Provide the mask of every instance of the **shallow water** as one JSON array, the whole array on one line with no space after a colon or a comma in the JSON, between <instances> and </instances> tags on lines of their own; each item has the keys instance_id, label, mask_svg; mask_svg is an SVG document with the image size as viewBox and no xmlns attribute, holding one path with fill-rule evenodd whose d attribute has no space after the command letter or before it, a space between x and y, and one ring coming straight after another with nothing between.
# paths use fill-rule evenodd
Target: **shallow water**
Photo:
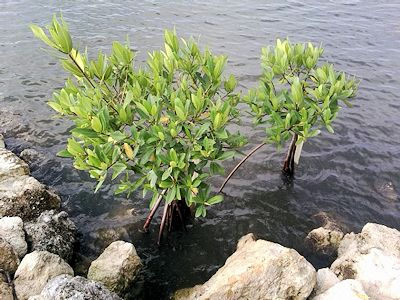
<instances>
[{"instance_id":1,"label":"shallow water","mask_svg":"<svg viewBox=\"0 0 400 300\"><path fill-rule=\"evenodd\" d=\"M140 297L150 299L163 299L176 289L195 285L208 279L234 250L238 238L251 231L260 237L295 248L317 267L329 265L330 258L313 255L304 242L307 232L318 224L313 215L325 210L349 230L359 231L366 222L376 222L400 229L400 103L397 98L400 93L400 2L366 0L306 1L212 1L112 1L15 1L1 0L0 8L0 108L13 112L14 116L3 116L1 131L5 132L6 141L16 153L25 148L34 148L45 155L44 163L34 169L33 175L58 191L63 199L63 205L80 229L81 252L90 259L95 258L111 240L118 238L132 241L146 265L143 276L145 290ZM201 36L200 42L217 52L229 55L228 71L237 76L243 90L255 85L260 71L259 63L260 47L271 43L278 37L288 37L293 41L311 41L325 46L324 58L361 79L358 96L352 109L343 109L335 125L335 136L326 133L306 143L295 180L290 184L284 183L279 172L284 152L276 153L272 147L266 147L245 164L226 188L226 199L222 204L210 209L206 218L194 221L187 234L178 231L168 238L160 250L155 246L158 218L147 236L139 231L147 214L147 204L138 194L129 199L114 196L108 185L97 195L92 194L93 183L86 174L73 170L69 161L56 158L55 153L63 148L71 124L51 117L53 113L46 103L54 89L62 86L65 74L52 58L38 48L42 46L27 29L30 23L47 24L53 13L62 11L76 42L91 49L101 48L108 51L113 40L123 40L128 35L134 48L139 51L138 64L145 59L147 51L161 47L163 28L175 28L181 36ZM262 140L263 132L251 129L249 120L245 119L243 130L251 138L249 148ZM216 178L215 188L222 182L222 178ZM3 123L6 118L19 121Z\"/></svg>"}]
</instances>

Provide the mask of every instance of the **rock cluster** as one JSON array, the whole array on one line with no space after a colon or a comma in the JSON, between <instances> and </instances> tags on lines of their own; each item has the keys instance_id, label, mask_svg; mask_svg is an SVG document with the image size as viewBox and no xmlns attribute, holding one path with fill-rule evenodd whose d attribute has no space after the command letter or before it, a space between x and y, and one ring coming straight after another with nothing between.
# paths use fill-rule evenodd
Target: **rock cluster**
<instances>
[{"instance_id":1,"label":"rock cluster","mask_svg":"<svg viewBox=\"0 0 400 300\"><path fill-rule=\"evenodd\" d=\"M98 259L93 262L91 269L91 276L101 282L92 281L78 276L74 278L74 271L68 263L72 258L75 242L76 228L66 212L57 210L60 206L60 198L45 186L29 175L29 168L25 162L11 152L3 148L5 143L0 143L0 299L9 300L16 298L20 300L87 299L121 299L118 295L107 289L107 287L120 294L125 294L127 288L135 279L141 267L141 262L132 244L120 241L112 244ZM24 155L29 158L33 153L29 152Z\"/></svg>"},{"instance_id":2,"label":"rock cluster","mask_svg":"<svg viewBox=\"0 0 400 300\"><path fill-rule=\"evenodd\" d=\"M400 231L387 227L383 225L368 223L363 228L360 234L350 233L345 235L338 248L338 257L332 264L329 271L324 271L324 275L317 276L317 285L314 291L315 299L318 300L341 299L380 299L389 300L400 299Z\"/></svg>"}]
</instances>

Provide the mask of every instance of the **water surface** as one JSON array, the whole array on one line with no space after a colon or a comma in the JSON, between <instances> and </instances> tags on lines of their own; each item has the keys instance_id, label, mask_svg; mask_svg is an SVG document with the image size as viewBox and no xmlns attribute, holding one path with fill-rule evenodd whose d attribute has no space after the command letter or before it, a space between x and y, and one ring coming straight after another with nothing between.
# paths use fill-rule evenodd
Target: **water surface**
<instances>
[{"instance_id":1,"label":"water surface","mask_svg":"<svg viewBox=\"0 0 400 300\"><path fill-rule=\"evenodd\" d=\"M176 289L195 285L208 279L234 250L237 239L251 231L260 237L295 248L317 267L327 266L331 259L313 254L303 242L308 231L319 225L313 216L322 210L333 216L349 230L359 231L366 222L376 222L400 229L400 203L397 194L400 189L400 124L398 96L400 92L400 3L395 1L350 0L328 1L170 1L51 1L38 0L12 1L3 0L0 4L0 108L14 114L2 115L3 131L10 147L16 152L32 147L45 155L44 163L34 169L33 175L58 191L63 199L63 206L79 227L81 251L89 260L95 258L114 239L124 239L133 243L144 261L143 283L146 289L141 298L162 299ZM331 61L339 68L361 79L360 90L353 109L343 109L335 125L335 136L326 133L306 143L295 180L286 185L279 174L284 152L276 153L272 146L266 147L245 164L226 188L226 199L222 204L210 209L206 218L194 221L187 234L179 232L170 236L160 250L155 246L158 218L147 236L139 231L146 216L148 203L137 194L129 199L114 196L109 185L96 195L92 193L94 184L87 175L72 169L70 161L55 158L55 153L64 147L71 124L63 120L52 118L53 113L46 103L55 89L63 85L65 74L52 58L38 48L42 46L27 29L30 23L45 25L56 12L62 12L77 43L95 53L100 48L108 52L113 40L124 40L128 34L134 48L139 51L137 63L141 64L146 57L146 52L161 47L164 28L175 28L183 37L200 36L201 45L207 45L216 53L224 53L229 56L228 71L236 75L244 91L256 84L260 72L259 59L261 47L270 44L278 37L288 37L295 42L311 41L325 46L324 59ZM250 120L244 118L242 131L250 138L249 148L262 141L263 131L250 128ZM216 188L223 180L218 177L213 184ZM232 168L235 162L228 162L227 167Z\"/></svg>"}]
</instances>

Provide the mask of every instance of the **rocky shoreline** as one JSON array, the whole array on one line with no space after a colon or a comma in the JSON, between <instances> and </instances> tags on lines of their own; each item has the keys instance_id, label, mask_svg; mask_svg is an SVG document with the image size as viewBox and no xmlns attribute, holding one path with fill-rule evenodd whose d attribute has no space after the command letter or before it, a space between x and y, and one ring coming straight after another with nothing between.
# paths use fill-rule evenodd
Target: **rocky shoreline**
<instances>
[{"instance_id":1,"label":"rocky shoreline","mask_svg":"<svg viewBox=\"0 0 400 300\"><path fill-rule=\"evenodd\" d=\"M74 271L70 265L75 249L77 228L62 208L59 196L31 176L27 163L7 149L0 135L0 299L8 300L93 299L135 299L129 292L129 287L135 283L142 267L142 263L133 245L124 241L116 241L110 244L98 258L91 263L87 277L74 276ZM314 250L324 253L337 253L337 258L330 267L317 270L295 250L261 239L257 240L253 234L248 234L239 240L236 251L227 259L224 265L205 284L177 291L173 296L174 299L310 299L320 300L341 299L400 299L400 231L382 225L370 223L366 224L360 233L345 233L329 217L323 216L323 226L310 232L306 239Z\"/></svg>"},{"instance_id":2,"label":"rocky shoreline","mask_svg":"<svg viewBox=\"0 0 400 300\"><path fill-rule=\"evenodd\" d=\"M32 177L27 163L6 148L1 135L0 137L0 299L9 300L97 299L114 299L129 298L128 288L140 271L142 264L133 245L122 241L113 242L90 266L87 278L79 276L74 276L74 271L69 264L72 259L76 242L76 227L66 212L61 210L61 201L58 195Z\"/></svg>"}]
</instances>

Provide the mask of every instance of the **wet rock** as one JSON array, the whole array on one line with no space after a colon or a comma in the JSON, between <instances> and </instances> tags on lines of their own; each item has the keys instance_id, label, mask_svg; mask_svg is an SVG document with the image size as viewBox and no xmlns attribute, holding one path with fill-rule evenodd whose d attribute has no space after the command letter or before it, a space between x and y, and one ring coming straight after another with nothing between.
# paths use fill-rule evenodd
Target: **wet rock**
<instances>
[{"instance_id":1,"label":"wet rock","mask_svg":"<svg viewBox=\"0 0 400 300\"><path fill-rule=\"evenodd\" d=\"M26 175L29 175L30 171L28 165L22 160L20 158L10 151L1 147L0 148L0 181L11 177Z\"/></svg>"},{"instance_id":2,"label":"wet rock","mask_svg":"<svg viewBox=\"0 0 400 300\"><path fill-rule=\"evenodd\" d=\"M33 149L25 149L20 153L20 157L30 166L34 165L38 165L44 158L44 156L35 150Z\"/></svg>"},{"instance_id":3,"label":"wet rock","mask_svg":"<svg viewBox=\"0 0 400 300\"><path fill-rule=\"evenodd\" d=\"M339 247L340 243L344 236L344 234L342 230L339 226L330 216L325 213L321 213L314 216L322 222L322 227L314 229L308 234L306 238L306 242L317 252L327 255L332 255L336 253Z\"/></svg>"},{"instance_id":4,"label":"wet rock","mask_svg":"<svg viewBox=\"0 0 400 300\"><path fill-rule=\"evenodd\" d=\"M34 222L25 223L25 229L30 250L36 250L40 251L44 250L58 255L62 258L67 261L71 260L75 243L76 228L74 223L69 219L68 214L64 211L58 213L53 210L43 212Z\"/></svg>"},{"instance_id":5,"label":"wet rock","mask_svg":"<svg viewBox=\"0 0 400 300\"><path fill-rule=\"evenodd\" d=\"M378 179L378 181L374 183L376 191L383 197L388 200L394 202L392 201L396 201L398 199L398 195L395 187L392 181L386 181L384 182Z\"/></svg>"},{"instance_id":6,"label":"wet rock","mask_svg":"<svg viewBox=\"0 0 400 300\"><path fill-rule=\"evenodd\" d=\"M337 300L341 299L352 300L366 300L370 299L363 289L362 284L355 280L350 279L339 282L335 285L329 289L325 292L312 299L313 300Z\"/></svg>"},{"instance_id":7,"label":"wet rock","mask_svg":"<svg viewBox=\"0 0 400 300\"><path fill-rule=\"evenodd\" d=\"M313 267L305 258L298 254L295 250L284 247L278 244L263 240L251 241L251 238L247 237L240 243L237 251L228 258L224 266L219 269L206 283L191 290L186 290L186 294L182 297L181 290L174 295L174 299L294 299L306 299L312 291L316 282L316 273Z\"/></svg>"},{"instance_id":8,"label":"wet rock","mask_svg":"<svg viewBox=\"0 0 400 300\"><path fill-rule=\"evenodd\" d=\"M316 296L323 293L330 288L336 284L340 281L334 273L328 268L322 268L324 269L319 269L317 272L317 277L316 285L312 294L312 296Z\"/></svg>"},{"instance_id":9,"label":"wet rock","mask_svg":"<svg viewBox=\"0 0 400 300\"><path fill-rule=\"evenodd\" d=\"M2 277L0 275L0 299L3 300L14 300L14 299L11 286L5 281L4 281Z\"/></svg>"},{"instance_id":10,"label":"wet rock","mask_svg":"<svg viewBox=\"0 0 400 300\"><path fill-rule=\"evenodd\" d=\"M24 257L15 274L14 279L14 284L16 293L19 300L24 300L32 296L40 294L43 288L49 280L59 275L65 274L72 275L74 274L72 268L62 259L59 256L46 251L35 251L28 254Z\"/></svg>"},{"instance_id":11,"label":"wet rock","mask_svg":"<svg viewBox=\"0 0 400 300\"><path fill-rule=\"evenodd\" d=\"M74 277L67 275L61 275L54 278L46 284L42 291L40 295L34 297L33 299L32 297L28 300L40 300L69 299L73 300L74 299L79 300L77 299L87 300L91 299L102 300L120 300L121 298L114 293L109 291L101 284L87 279L79 276Z\"/></svg>"},{"instance_id":12,"label":"wet rock","mask_svg":"<svg viewBox=\"0 0 400 300\"><path fill-rule=\"evenodd\" d=\"M6 240L14 249L17 253L21 259L27 252L27 244L25 240L25 233L23 227L23 220L19 217L4 217L0 219L0 237Z\"/></svg>"},{"instance_id":13,"label":"wet rock","mask_svg":"<svg viewBox=\"0 0 400 300\"><path fill-rule=\"evenodd\" d=\"M400 232L396 230L383 225L368 223L362 230L361 234L347 234L340 245L338 259L332 264L331 269L341 279L356 279L361 282L366 292L374 299L400 299Z\"/></svg>"},{"instance_id":14,"label":"wet rock","mask_svg":"<svg viewBox=\"0 0 400 300\"><path fill-rule=\"evenodd\" d=\"M340 230L330 228L322 227L314 229L307 235L306 240L313 247L315 251L328 255L331 255L335 253L339 247L340 243L344 236L344 233Z\"/></svg>"},{"instance_id":15,"label":"wet rock","mask_svg":"<svg viewBox=\"0 0 400 300\"><path fill-rule=\"evenodd\" d=\"M60 207L60 199L58 195L47 189L47 187L40 183L35 178L25 175L24 176L14 177L10 177L0 181L0 217L9 216L18 216L25 220L31 220L39 216L44 210L57 209Z\"/></svg>"},{"instance_id":16,"label":"wet rock","mask_svg":"<svg viewBox=\"0 0 400 300\"><path fill-rule=\"evenodd\" d=\"M110 290L120 295L124 295L128 288L135 280L142 266L140 258L137 254L134 246L130 243L122 241L116 241L109 245L104 251L91 265L88 272L88 279L102 283Z\"/></svg>"},{"instance_id":17,"label":"wet rock","mask_svg":"<svg viewBox=\"0 0 400 300\"><path fill-rule=\"evenodd\" d=\"M19 264L19 260L18 255L15 251L13 247L5 240L2 238L0 238L0 270L2 270L6 272L13 273L17 270Z\"/></svg>"}]
</instances>

